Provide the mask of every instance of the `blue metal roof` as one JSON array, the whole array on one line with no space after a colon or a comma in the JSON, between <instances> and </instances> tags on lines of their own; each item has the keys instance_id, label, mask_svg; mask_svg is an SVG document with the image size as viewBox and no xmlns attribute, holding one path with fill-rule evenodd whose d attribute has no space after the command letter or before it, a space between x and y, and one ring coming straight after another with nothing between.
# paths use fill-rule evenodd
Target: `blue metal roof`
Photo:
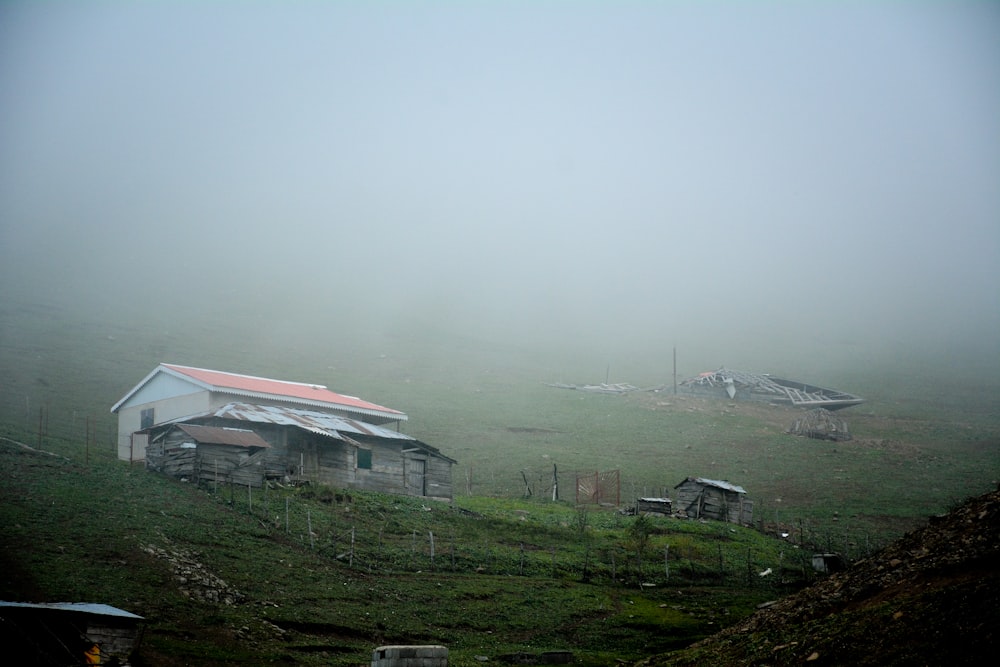
<instances>
[{"instance_id":1,"label":"blue metal roof","mask_svg":"<svg viewBox=\"0 0 1000 667\"><path fill-rule=\"evenodd\" d=\"M29 603L0 601L0 608L21 608L76 612L143 620L143 617L106 604L98 603L71 603L67 602L53 603Z\"/></svg>"}]
</instances>

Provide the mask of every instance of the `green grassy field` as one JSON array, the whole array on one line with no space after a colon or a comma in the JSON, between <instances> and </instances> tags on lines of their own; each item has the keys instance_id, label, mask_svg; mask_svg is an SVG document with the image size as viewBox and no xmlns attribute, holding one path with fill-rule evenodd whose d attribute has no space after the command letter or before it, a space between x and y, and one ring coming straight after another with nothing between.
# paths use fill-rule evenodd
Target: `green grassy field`
<instances>
[{"instance_id":1,"label":"green grassy field","mask_svg":"<svg viewBox=\"0 0 1000 667\"><path fill-rule=\"evenodd\" d=\"M499 656L555 650L572 650L580 664L601 664L681 647L750 612L755 604L795 588L808 573L791 546L747 528L660 518L638 520L610 510L579 510L566 503L468 497L451 505L369 493L321 488L271 489L254 499L243 489L201 489L110 460L86 463L25 448L8 440L0 443L0 461L9 472L0 488L0 518L6 527L2 557L4 597L34 600L99 600L144 615L147 625L139 664L291 663L361 665L375 646L388 643L431 643L448 645L454 665L477 664L476 655ZM775 577L761 581L756 573L768 566L776 571Z\"/></svg>"},{"instance_id":2,"label":"green grassy field","mask_svg":"<svg viewBox=\"0 0 1000 667\"><path fill-rule=\"evenodd\" d=\"M600 664L680 647L750 612L755 604L801 584L803 551L749 529L663 518L636 534L635 520L608 509L585 512L572 506L575 475L619 469L623 505L643 495L664 495L687 475L727 479L744 487L755 502L755 522L857 558L966 496L994 487L1000 474L1000 421L992 376L902 366L894 358L804 378L864 395L870 401L845 413L856 439L845 443L811 441L784 434L794 415L790 409L675 396L671 389L615 397L548 388L546 382L602 382L606 365L585 363L568 351L542 355L511 343L394 331L339 336L335 326L318 338L289 323L278 340L258 338L258 313L236 309L223 319L181 317L167 308L153 319L139 311L51 300L45 302L9 300L0 307L0 364L5 372L0 407L3 464L4 597L107 602L146 616L151 626L143 646L148 664L260 663L363 664L378 643L445 643L453 652L453 665L478 664L474 656L570 649L585 663ZM406 431L456 459L454 506L330 489L278 490L256 499L231 490L199 490L115 461L112 404L161 361L314 382L408 412ZM232 603L200 601L182 593L176 569L184 562L198 563L231 586ZM610 380L650 386L668 383L664 359L620 363ZM562 502L549 501L553 465L558 469ZM770 567L780 575L762 580L755 573ZM25 443L55 456L28 451L10 441ZM665 552L674 559L667 578Z\"/></svg>"}]
</instances>

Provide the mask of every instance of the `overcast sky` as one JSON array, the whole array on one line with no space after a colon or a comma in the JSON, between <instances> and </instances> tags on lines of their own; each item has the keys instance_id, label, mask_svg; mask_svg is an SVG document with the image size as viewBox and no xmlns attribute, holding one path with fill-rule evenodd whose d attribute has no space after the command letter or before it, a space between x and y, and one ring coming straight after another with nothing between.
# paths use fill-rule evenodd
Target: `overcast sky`
<instances>
[{"instance_id":1,"label":"overcast sky","mask_svg":"<svg viewBox=\"0 0 1000 667\"><path fill-rule=\"evenodd\" d=\"M39 297L92 298L107 309L123 302L178 303L202 317L223 316L226 307L260 305L292 318L324 313L339 331L433 321L444 328L555 340L585 330L596 340L642 330L670 343L729 336L744 343L777 322L821 349L847 341L882 346L908 340L1000 347L1000 2L317 2L140 3L4 2L0 7L0 282L37 284Z\"/></svg>"}]
</instances>

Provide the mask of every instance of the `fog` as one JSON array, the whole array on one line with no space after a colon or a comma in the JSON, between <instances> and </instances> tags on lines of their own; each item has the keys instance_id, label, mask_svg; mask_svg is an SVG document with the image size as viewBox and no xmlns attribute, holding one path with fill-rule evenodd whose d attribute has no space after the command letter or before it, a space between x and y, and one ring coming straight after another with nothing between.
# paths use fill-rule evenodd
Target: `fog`
<instances>
[{"instance_id":1,"label":"fog","mask_svg":"<svg viewBox=\"0 0 1000 667\"><path fill-rule=\"evenodd\" d=\"M877 358L914 359L927 352L956 365L1000 360L1000 6L995 3L469 3L7 3L0 6L0 278L6 298L75 305L98 318L129 319L181 333L184 322L208 326L234 315L259 314L243 342L248 359L319 339L330 345L390 333L486 344L593 364L594 376L557 378L593 382L612 363L642 375L652 354L664 369L672 347L680 348L685 371L726 366L766 370L788 358L866 364Z\"/></svg>"}]
</instances>

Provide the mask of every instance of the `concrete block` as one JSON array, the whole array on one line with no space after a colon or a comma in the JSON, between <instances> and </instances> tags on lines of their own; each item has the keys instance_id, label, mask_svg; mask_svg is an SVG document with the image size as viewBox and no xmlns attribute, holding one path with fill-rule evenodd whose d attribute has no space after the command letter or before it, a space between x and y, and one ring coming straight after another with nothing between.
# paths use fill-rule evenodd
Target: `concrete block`
<instances>
[{"instance_id":1,"label":"concrete block","mask_svg":"<svg viewBox=\"0 0 1000 667\"><path fill-rule=\"evenodd\" d=\"M431 645L427 646L413 645L391 645L375 648L372 655L371 667L447 667L448 659L448 650L445 646Z\"/></svg>"}]
</instances>

